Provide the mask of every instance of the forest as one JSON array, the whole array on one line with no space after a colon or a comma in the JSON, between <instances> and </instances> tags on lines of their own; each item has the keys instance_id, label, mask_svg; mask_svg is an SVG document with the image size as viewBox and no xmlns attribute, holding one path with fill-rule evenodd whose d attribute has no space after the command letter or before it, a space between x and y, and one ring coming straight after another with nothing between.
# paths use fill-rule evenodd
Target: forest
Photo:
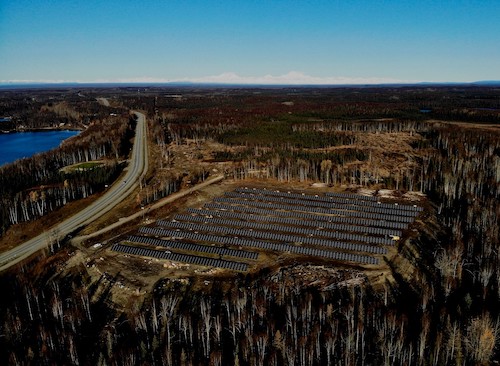
<instances>
[{"instance_id":1,"label":"forest","mask_svg":"<svg viewBox=\"0 0 500 366\"><path fill-rule=\"evenodd\" d=\"M152 175L143 183L152 190L144 199L152 200L181 188L183 174L205 178L213 167L223 166L225 177L239 181L267 181L286 186L289 182L324 183L330 186L360 187L424 193L428 203L426 218L419 220L398 246L395 258L385 260L392 279L378 284L361 267L302 261L270 265L250 273L232 273L212 278L191 275L182 280L163 278L145 295L131 295L125 307L114 304L110 294L122 278L103 275L93 282L84 263L68 271L59 271L67 257L76 249L67 244L0 276L0 290L11 295L0 303L0 360L2 364L143 365L484 365L500 363L500 90L493 88L469 86L440 87L328 88L163 88L159 87L108 89L81 92L111 98L121 117L114 119L99 115L100 105L91 111L72 99L65 102L81 115L65 116L76 125L82 121L89 126L75 141L57 151L4 167L0 179L3 227L30 218L70 197L77 198L95 191L106 181L112 180L127 149L133 122L121 108L144 110L150 119L150 139L159 157L152 168L158 175L166 167L172 168L168 179ZM62 166L105 157L108 162L99 172L69 175L57 173ZM2 95L3 114L22 119L23 98ZM56 113L49 91L36 109L36 113ZM182 160L181 149L193 146L193 161ZM174 173L176 160L184 168ZM97 113L94 120L83 113ZM19 192L10 188L22 183ZM10 98L15 107L6 107ZM65 92L75 98L76 91Z\"/></svg>"}]
</instances>

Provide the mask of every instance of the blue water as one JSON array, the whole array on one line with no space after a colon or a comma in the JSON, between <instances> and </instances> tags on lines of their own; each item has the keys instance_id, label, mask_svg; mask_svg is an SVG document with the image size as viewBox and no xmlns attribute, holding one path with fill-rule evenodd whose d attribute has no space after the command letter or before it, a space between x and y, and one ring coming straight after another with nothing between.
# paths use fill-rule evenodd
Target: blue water
<instances>
[{"instance_id":1,"label":"blue water","mask_svg":"<svg viewBox=\"0 0 500 366\"><path fill-rule=\"evenodd\" d=\"M8 133L6 134L0 133L0 166L24 157L29 157L37 153L46 151L58 147L62 141L72 136L77 135L80 131L73 131L66 130L62 131L25 132Z\"/></svg>"}]
</instances>

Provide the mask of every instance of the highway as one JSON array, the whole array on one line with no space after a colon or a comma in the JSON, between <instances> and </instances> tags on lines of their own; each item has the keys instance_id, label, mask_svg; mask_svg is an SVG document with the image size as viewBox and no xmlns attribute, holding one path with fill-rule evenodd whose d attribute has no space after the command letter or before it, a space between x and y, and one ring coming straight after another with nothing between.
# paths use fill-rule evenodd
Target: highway
<instances>
[{"instance_id":1,"label":"highway","mask_svg":"<svg viewBox=\"0 0 500 366\"><path fill-rule=\"evenodd\" d=\"M111 210L119 203L131 194L138 186L140 177L147 172L148 164L147 125L145 115L136 111L132 112L138 116L137 122L135 139L130 158L125 174L121 176L121 179L113 184L102 197L95 201L84 209L36 237L6 252L0 254L0 272L28 257L37 251L50 245L51 240L56 240L50 236L56 234L58 238L62 238L79 228L88 224Z\"/></svg>"}]
</instances>

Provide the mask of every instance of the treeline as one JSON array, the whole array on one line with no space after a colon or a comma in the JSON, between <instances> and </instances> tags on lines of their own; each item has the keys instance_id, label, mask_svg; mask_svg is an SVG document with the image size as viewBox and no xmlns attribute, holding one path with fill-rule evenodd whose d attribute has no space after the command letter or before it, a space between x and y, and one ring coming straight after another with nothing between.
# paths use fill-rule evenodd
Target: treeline
<instances>
[{"instance_id":1,"label":"treeline","mask_svg":"<svg viewBox=\"0 0 500 366\"><path fill-rule=\"evenodd\" d=\"M221 151L215 151L213 155L213 160L221 162L224 161L239 161L253 159L260 163L267 162L277 156L287 160L303 160L312 161L314 165L318 165L318 163L324 160L330 160L336 164L341 164L353 161L362 161L368 158L366 153L362 150L348 147L336 150L331 150L327 151L319 150L288 149L271 148L255 146L254 148L235 149L235 150L228 149Z\"/></svg>"},{"instance_id":2,"label":"treeline","mask_svg":"<svg viewBox=\"0 0 500 366\"><path fill-rule=\"evenodd\" d=\"M372 183L381 178L367 174L361 166L362 162L368 159L368 154L362 150L348 148L329 152L291 151L276 149L255 149L236 152L222 151L215 154L215 161L226 161L230 160L236 162L225 170L226 175L235 179L258 178L271 178L283 182L300 181L323 182L327 184L354 183L361 181L365 184ZM250 151L254 151L254 155L250 155Z\"/></svg>"},{"instance_id":3,"label":"treeline","mask_svg":"<svg viewBox=\"0 0 500 366\"><path fill-rule=\"evenodd\" d=\"M42 216L71 201L86 197L96 192L104 189L105 185L114 181L121 172L123 166L118 160L126 158L132 146L132 138L135 132L135 119L126 115L94 123L82 133L66 141L59 148L11 163L0 168L0 224L0 234L13 224L33 220ZM79 163L104 159L103 163L97 165L91 169L75 170L69 169L65 171L61 168Z\"/></svg>"},{"instance_id":4,"label":"treeline","mask_svg":"<svg viewBox=\"0 0 500 366\"><path fill-rule=\"evenodd\" d=\"M137 198L137 202L141 205L147 205L178 191L183 188L205 181L210 174L210 172L202 167L196 169L192 169L181 174L162 174L162 176L153 178L141 183L139 192Z\"/></svg>"},{"instance_id":5,"label":"treeline","mask_svg":"<svg viewBox=\"0 0 500 366\"><path fill-rule=\"evenodd\" d=\"M146 205L158 200L178 191L182 188L183 176L170 175L167 177L162 177L162 179L152 179L147 182L141 182L140 189L137 198L137 202L141 205Z\"/></svg>"},{"instance_id":6,"label":"treeline","mask_svg":"<svg viewBox=\"0 0 500 366\"><path fill-rule=\"evenodd\" d=\"M351 133L342 148L320 150L304 149L291 145L287 148L258 145L251 148L243 147L234 147L214 153L214 161L233 161L239 163L235 165L236 175L246 177L249 173L258 170L265 173L260 176L277 178L281 180L320 181L329 183L370 185L376 183L383 183L387 188L409 190L417 190L430 193L439 191L447 200L467 196L473 193L481 196L484 190L489 191L489 198L499 191L498 185L499 169L499 133L494 130L461 129L436 123L386 122L372 123L361 129L358 123L351 124L341 123L322 124L318 134L325 129L339 129L341 133ZM392 171L389 176L380 172L387 162L372 160L372 146L363 143L363 134L391 133L393 132L409 132L424 137L412 144L411 156L403 156L409 163L396 172ZM392 158L390 150L385 153L389 162Z\"/></svg>"}]
</instances>

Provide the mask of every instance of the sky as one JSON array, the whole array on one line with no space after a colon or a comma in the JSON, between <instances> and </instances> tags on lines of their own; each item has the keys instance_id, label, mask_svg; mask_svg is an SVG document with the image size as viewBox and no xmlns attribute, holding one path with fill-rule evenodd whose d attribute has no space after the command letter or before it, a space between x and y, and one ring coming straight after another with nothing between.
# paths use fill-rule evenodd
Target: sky
<instances>
[{"instance_id":1,"label":"sky","mask_svg":"<svg viewBox=\"0 0 500 366\"><path fill-rule=\"evenodd\" d=\"M500 80L500 0L385 1L381 0L301 0L213 0L209 1L179 0L81 0L0 0L0 83L19 82L172 82L177 81L268 84L367 84L401 82L466 82L486 80Z\"/></svg>"}]
</instances>

